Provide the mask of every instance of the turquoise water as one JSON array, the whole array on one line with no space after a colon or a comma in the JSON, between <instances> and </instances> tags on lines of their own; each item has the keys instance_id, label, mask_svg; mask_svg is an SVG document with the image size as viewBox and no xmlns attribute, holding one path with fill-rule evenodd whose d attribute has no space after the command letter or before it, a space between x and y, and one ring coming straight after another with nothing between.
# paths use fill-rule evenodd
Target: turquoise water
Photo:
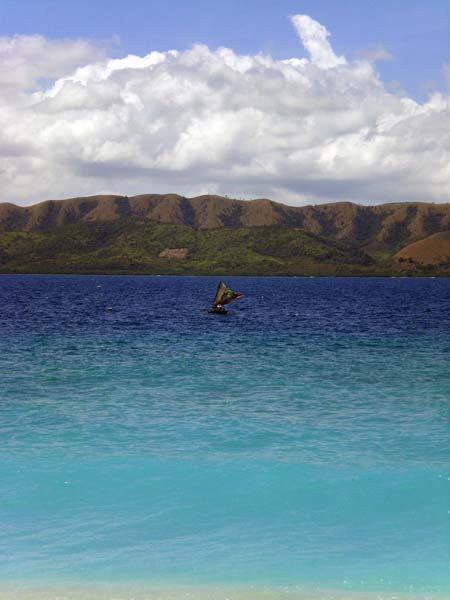
<instances>
[{"instance_id":1,"label":"turquoise water","mask_svg":"<svg viewBox=\"0 0 450 600\"><path fill-rule=\"evenodd\" d=\"M124 599L131 586L163 586L175 598L186 597L186 589L208 589L207 598L219 598L224 586L253 591L275 588L271 597L282 597L281 589L331 596L370 593L382 599L405 593L415 598L450 597L450 375L450 281L441 279L230 278L227 282L246 295L224 316L209 315L200 308L208 306L218 278L198 277L0 276L0 586L37 586L49 590L71 585L109 585L108 599L120 589Z\"/></svg>"}]
</instances>

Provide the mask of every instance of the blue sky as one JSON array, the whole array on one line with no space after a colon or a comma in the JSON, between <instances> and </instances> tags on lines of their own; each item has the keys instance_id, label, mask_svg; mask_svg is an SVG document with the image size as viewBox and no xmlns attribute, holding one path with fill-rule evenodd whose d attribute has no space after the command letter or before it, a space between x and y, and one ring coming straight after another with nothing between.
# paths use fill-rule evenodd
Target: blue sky
<instances>
[{"instance_id":1,"label":"blue sky","mask_svg":"<svg viewBox=\"0 0 450 600\"><path fill-rule=\"evenodd\" d=\"M289 15L298 13L307 14L324 25L332 34L331 42L336 52L351 58L368 48L382 46L393 56L391 60L378 62L378 69L384 82L394 90L396 82L412 97L422 101L430 91L446 88L447 84L443 66L450 62L450 0L330 0L222 0L76 0L0 0L0 35L27 34L39 33L52 38L79 37L110 40L115 36L120 37L120 46L112 47L110 53L117 56L133 53L143 55L152 50L184 49L197 42L205 43L211 48L226 46L240 53L268 52L276 58L306 55L288 21Z\"/></svg>"},{"instance_id":2,"label":"blue sky","mask_svg":"<svg viewBox=\"0 0 450 600\"><path fill-rule=\"evenodd\" d=\"M207 0L0 0L0 200L29 204L44 199L107 193L127 194L176 192L183 195L222 194L242 198L268 197L295 205L337 201L351 201L366 204L399 201L450 202L450 0Z\"/></svg>"}]
</instances>

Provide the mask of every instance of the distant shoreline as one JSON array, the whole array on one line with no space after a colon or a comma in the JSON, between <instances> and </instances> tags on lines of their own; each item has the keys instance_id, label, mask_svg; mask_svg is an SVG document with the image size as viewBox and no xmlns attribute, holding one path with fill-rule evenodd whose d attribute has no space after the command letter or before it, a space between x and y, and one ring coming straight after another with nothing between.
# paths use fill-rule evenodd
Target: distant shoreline
<instances>
[{"instance_id":1,"label":"distant shoreline","mask_svg":"<svg viewBox=\"0 0 450 600\"><path fill-rule=\"evenodd\" d=\"M45 202L24 208L9 204L0 204L0 273L213 275L218 274L265 276L353 276L357 277L400 276L450 276L450 204L401 203L366 206L345 202L293 208L267 199L243 201L217 196L190 198L170 194L164 195L148 194L134 197L100 196Z\"/></svg>"},{"instance_id":2,"label":"distant shoreline","mask_svg":"<svg viewBox=\"0 0 450 600\"><path fill-rule=\"evenodd\" d=\"M271 273L264 274L258 273L232 273L228 272L208 273L174 273L130 272L125 271L121 272L94 271L90 272L84 271L77 272L49 271L0 271L0 276L24 276L28 275L43 276L119 276L154 277L200 277L229 278L234 277L275 278L300 278L304 279L317 278L336 278L343 279L347 278L366 279L446 279L450 278L450 274L446 273L433 273L428 275L421 273L395 274L383 273L360 274L354 273L334 273L324 273L315 275L305 274Z\"/></svg>"}]
</instances>

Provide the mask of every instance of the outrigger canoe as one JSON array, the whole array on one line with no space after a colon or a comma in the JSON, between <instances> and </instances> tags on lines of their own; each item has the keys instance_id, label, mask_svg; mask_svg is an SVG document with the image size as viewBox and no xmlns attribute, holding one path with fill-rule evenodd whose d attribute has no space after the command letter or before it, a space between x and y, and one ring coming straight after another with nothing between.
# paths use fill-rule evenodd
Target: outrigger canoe
<instances>
[{"instance_id":1,"label":"outrigger canoe","mask_svg":"<svg viewBox=\"0 0 450 600\"><path fill-rule=\"evenodd\" d=\"M240 292L236 292L227 287L227 286L222 280L218 285L218 287L211 307L208 311L208 313L213 314L220 314L222 315L227 314L228 311L223 306L243 296Z\"/></svg>"}]
</instances>

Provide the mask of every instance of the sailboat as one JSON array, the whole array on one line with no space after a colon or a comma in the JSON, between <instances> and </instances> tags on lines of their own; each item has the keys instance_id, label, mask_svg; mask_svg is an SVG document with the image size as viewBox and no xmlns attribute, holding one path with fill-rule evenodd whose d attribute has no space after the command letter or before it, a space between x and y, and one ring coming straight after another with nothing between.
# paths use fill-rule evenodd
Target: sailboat
<instances>
[{"instance_id":1,"label":"sailboat","mask_svg":"<svg viewBox=\"0 0 450 600\"><path fill-rule=\"evenodd\" d=\"M218 285L216 293L211 307L208 311L209 313L218 314L227 314L227 310L223 306L243 296L244 295L239 292L232 291L222 280Z\"/></svg>"}]
</instances>

